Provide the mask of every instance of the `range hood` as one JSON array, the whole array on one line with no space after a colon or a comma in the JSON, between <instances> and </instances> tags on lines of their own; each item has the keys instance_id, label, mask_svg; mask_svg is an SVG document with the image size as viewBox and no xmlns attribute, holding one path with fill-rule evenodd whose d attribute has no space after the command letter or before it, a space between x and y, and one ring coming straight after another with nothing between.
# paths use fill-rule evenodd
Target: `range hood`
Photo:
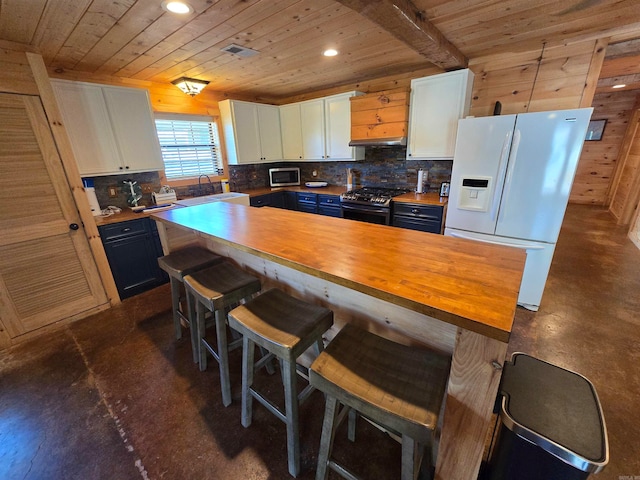
<instances>
[{"instance_id":1,"label":"range hood","mask_svg":"<svg viewBox=\"0 0 640 480\"><path fill-rule=\"evenodd\" d=\"M401 137L377 138L371 138L351 140L348 146L362 146L379 147L402 146L406 146L407 142L407 137Z\"/></svg>"},{"instance_id":2,"label":"range hood","mask_svg":"<svg viewBox=\"0 0 640 480\"><path fill-rule=\"evenodd\" d=\"M362 95L357 95L350 98L351 114L351 137L350 146L365 146L378 147L407 146L409 99L409 93L406 88L401 88Z\"/></svg>"}]
</instances>

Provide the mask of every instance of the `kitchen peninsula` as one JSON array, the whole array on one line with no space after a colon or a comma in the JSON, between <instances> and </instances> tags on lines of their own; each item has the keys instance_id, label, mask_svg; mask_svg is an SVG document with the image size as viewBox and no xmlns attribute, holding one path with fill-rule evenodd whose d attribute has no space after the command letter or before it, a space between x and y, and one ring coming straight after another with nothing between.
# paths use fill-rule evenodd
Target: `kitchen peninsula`
<instances>
[{"instance_id":1,"label":"kitchen peninsula","mask_svg":"<svg viewBox=\"0 0 640 480\"><path fill-rule=\"evenodd\" d=\"M506 247L472 242L427 233L273 208L254 208L224 203L215 203L165 211L151 215L157 222L165 253L189 243L199 243L218 253L232 258L244 268L261 277L264 287L276 286L297 296L327 306L335 312L336 329L348 322L356 323L391 339L411 345L425 345L450 354L452 361L443 425L436 467L436 478L470 480L477 476L512 325L525 257L524 252Z\"/></svg>"}]
</instances>

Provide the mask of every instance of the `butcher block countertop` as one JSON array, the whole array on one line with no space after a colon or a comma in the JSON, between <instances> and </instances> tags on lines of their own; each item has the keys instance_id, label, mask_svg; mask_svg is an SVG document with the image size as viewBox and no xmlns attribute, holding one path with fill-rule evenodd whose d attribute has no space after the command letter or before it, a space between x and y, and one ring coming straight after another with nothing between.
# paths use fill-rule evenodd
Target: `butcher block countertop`
<instances>
[{"instance_id":1,"label":"butcher block countertop","mask_svg":"<svg viewBox=\"0 0 640 480\"><path fill-rule=\"evenodd\" d=\"M526 254L521 250L403 229L268 207L256 208L221 202L184 208L174 209L152 214L153 219L187 229L222 243L297 270L503 342L509 341Z\"/></svg>"}]
</instances>

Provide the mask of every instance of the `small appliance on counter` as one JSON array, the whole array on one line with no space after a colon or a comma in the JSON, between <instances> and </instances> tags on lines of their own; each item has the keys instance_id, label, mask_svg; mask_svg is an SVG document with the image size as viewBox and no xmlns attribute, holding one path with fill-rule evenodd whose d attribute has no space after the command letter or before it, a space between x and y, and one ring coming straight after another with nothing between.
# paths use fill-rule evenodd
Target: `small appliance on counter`
<instances>
[{"instance_id":1,"label":"small appliance on counter","mask_svg":"<svg viewBox=\"0 0 640 480\"><path fill-rule=\"evenodd\" d=\"M177 198L175 191L170 186L166 185L161 187L158 193L152 191L152 196L153 200L156 205L160 205L175 202Z\"/></svg>"},{"instance_id":2,"label":"small appliance on counter","mask_svg":"<svg viewBox=\"0 0 640 480\"><path fill-rule=\"evenodd\" d=\"M271 187L289 186L295 186L300 185L300 168L288 167L286 168L271 168L268 170L269 178L269 182Z\"/></svg>"},{"instance_id":3,"label":"small appliance on counter","mask_svg":"<svg viewBox=\"0 0 640 480\"><path fill-rule=\"evenodd\" d=\"M94 186L94 182L92 178L83 178L82 180L92 214L94 216L101 215L101 208L97 199Z\"/></svg>"},{"instance_id":4,"label":"small appliance on counter","mask_svg":"<svg viewBox=\"0 0 640 480\"><path fill-rule=\"evenodd\" d=\"M424 193L425 187L425 182L427 181L428 177L428 171L427 171L420 169L418 171L418 176L416 189L416 193Z\"/></svg>"}]
</instances>

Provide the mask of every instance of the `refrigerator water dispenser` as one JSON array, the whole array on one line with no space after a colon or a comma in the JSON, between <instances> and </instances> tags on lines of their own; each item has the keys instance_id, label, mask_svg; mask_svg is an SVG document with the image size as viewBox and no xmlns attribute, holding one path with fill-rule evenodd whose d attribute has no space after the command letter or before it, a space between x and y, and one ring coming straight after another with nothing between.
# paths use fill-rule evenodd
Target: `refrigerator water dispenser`
<instances>
[{"instance_id":1,"label":"refrigerator water dispenser","mask_svg":"<svg viewBox=\"0 0 640 480\"><path fill-rule=\"evenodd\" d=\"M492 177L476 177L470 178L472 177L463 178L458 197L457 206L460 209L485 212L488 210L490 198Z\"/></svg>"}]
</instances>

